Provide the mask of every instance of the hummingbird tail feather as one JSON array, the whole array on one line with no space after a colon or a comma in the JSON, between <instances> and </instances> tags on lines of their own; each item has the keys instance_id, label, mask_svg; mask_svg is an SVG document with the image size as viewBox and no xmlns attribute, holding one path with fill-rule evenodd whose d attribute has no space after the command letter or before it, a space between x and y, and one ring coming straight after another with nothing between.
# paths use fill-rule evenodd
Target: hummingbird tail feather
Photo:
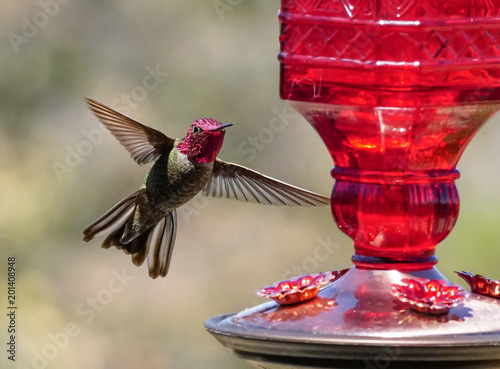
<instances>
[{"instance_id":1,"label":"hummingbird tail feather","mask_svg":"<svg viewBox=\"0 0 500 369\"><path fill-rule=\"evenodd\" d=\"M141 190L139 190L121 201L112 208L83 231L83 241L87 242L104 234L108 234L107 240L103 244L103 248L108 248L114 245L117 245L112 242L112 235L117 234L119 230L124 228L128 220L135 210L137 197Z\"/></svg>"},{"instance_id":2,"label":"hummingbird tail feather","mask_svg":"<svg viewBox=\"0 0 500 369\"><path fill-rule=\"evenodd\" d=\"M154 279L160 276L164 277L167 275L175 241L177 224L176 210L174 210L158 222L155 226L151 227L129 243L122 246L124 250L132 254L132 261L136 266L140 266L147 259L148 268L150 277Z\"/></svg>"},{"instance_id":3,"label":"hummingbird tail feather","mask_svg":"<svg viewBox=\"0 0 500 369\"><path fill-rule=\"evenodd\" d=\"M175 241L177 225L177 220L176 211L174 210L162 219L153 227L146 231L149 233L144 250L144 257L147 252L147 259L149 271L149 276L154 279L160 276L164 277L167 275L170 263Z\"/></svg>"},{"instance_id":4,"label":"hummingbird tail feather","mask_svg":"<svg viewBox=\"0 0 500 369\"><path fill-rule=\"evenodd\" d=\"M141 189L121 201L101 217L83 231L84 236L83 241L87 242L101 235L107 235L101 247L105 249L108 249L114 246L118 249L122 249L127 255L132 253L132 260L135 265L140 266L145 259L145 254L147 250L144 246L148 237L148 231L141 234L137 234L131 241L123 242L123 236L126 231L128 225L132 224L135 212L139 203L146 198L144 189Z\"/></svg>"},{"instance_id":5,"label":"hummingbird tail feather","mask_svg":"<svg viewBox=\"0 0 500 369\"><path fill-rule=\"evenodd\" d=\"M129 241L124 239L123 237L134 216L138 204L140 203L144 205L147 200L143 189L142 189L125 198L83 231L83 240L87 242L96 237L103 235L107 235L102 244L103 248L107 249L113 246L123 250L127 254L131 254L133 264L140 267L147 258L150 278L165 277L167 274L175 241L177 225L177 220L176 211L174 210L165 217L160 220L156 225L150 227L139 234Z\"/></svg>"}]
</instances>

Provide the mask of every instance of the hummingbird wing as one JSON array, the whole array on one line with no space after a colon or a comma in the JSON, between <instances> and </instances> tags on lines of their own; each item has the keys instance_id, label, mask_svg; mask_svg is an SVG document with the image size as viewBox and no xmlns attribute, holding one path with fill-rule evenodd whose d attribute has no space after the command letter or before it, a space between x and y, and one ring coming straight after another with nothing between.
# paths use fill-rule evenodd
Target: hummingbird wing
<instances>
[{"instance_id":1,"label":"hummingbird wing","mask_svg":"<svg viewBox=\"0 0 500 369\"><path fill-rule=\"evenodd\" d=\"M210 180L203 191L203 195L219 198L223 198L236 199L242 201L268 205L291 206L324 206L330 204L330 199L320 195L282 182L261 174L248 168L235 164L216 159Z\"/></svg>"},{"instance_id":2,"label":"hummingbird wing","mask_svg":"<svg viewBox=\"0 0 500 369\"><path fill-rule=\"evenodd\" d=\"M158 158L163 152L168 152L172 149L175 140L166 136L162 133L120 113L111 108L92 99L86 98L85 100L92 111L101 122L118 140L130 154L133 159L140 165L152 162Z\"/></svg>"}]
</instances>

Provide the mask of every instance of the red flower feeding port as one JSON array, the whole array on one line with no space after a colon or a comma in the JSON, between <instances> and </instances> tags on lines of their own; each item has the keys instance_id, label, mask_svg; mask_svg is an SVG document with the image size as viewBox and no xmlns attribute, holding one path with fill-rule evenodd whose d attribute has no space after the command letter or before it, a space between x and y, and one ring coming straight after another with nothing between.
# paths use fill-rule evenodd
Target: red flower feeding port
<instances>
[{"instance_id":1,"label":"red flower feeding port","mask_svg":"<svg viewBox=\"0 0 500 369\"><path fill-rule=\"evenodd\" d=\"M434 280L428 281L422 281L410 279L402 279L402 285L395 283L392 287L392 294L402 302L408 305L412 309L424 313L436 315L447 314L452 307L457 306L462 303L465 297L460 287L454 285L448 286L445 281Z\"/></svg>"},{"instance_id":2,"label":"red flower feeding port","mask_svg":"<svg viewBox=\"0 0 500 369\"><path fill-rule=\"evenodd\" d=\"M500 300L500 281L487 278L481 275L474 275L470 273L462 271L463 272L455 272L468 283L472 292L492 297Z\"/></svg>"},{"instance_id":3,"label":"red flower feeding port","mask_svg":"<svg viewBox=\"0 0 500 369\"><path fill-rule=\"evenodd\" d=\"M255 293L262 297L266 297L271 299L280 305L290 305L306 301L316 297L321 287L332 283L346 273L349 269L345 269L340 271L331 271L324 273L309 275L305 275L293 278L289 280L280 281L275 283L271 286L264 287Z\"/></svg>"},{"instance_id":4,"label":"red flower feeding port","mask_svg":"<svg viewBox=\"0 0 500 369\"><path fill-rule=\"evenodd\" d=\"M342 368L371 368L383 358L387 368L500 368L500 305L496 299L474 293L462 304L451 303L436 316L406 309L393 294L392 285L401 285L405 279L445 281L446 286L452 285L436 268L435 247L452 231L458 215L459 200L455 181L459 176L456 166L468 143L489 117L500 109L500 2L488 0L437 1L428 0L281 0L280 96L303 115L320 135L335 164L331 172L335 180L331 198L331 209L336 225L354 241L353 268L336 282L320 291L315 299L281 309L268 303L241 312L212 318L207 321L206 328L238 355L265 368L301 367ZM313 309L316 298L327 308Z\"/></svg>"}]
</instances>

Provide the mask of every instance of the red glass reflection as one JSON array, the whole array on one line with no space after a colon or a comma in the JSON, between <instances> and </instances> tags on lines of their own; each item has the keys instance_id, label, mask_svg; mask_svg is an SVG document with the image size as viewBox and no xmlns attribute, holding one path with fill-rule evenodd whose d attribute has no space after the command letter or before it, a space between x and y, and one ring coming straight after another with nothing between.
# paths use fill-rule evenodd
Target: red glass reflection
<instances>
[{"instance_id":1,"label":"red glass reflection","mask_svg":"<svg viewBox=\"0 0 500 369\"><path fill-rule=\"evenodd\" d=\"M335 300L335 298L328 298L316 297L312 300L306 301L298 305L282 305L271 307L268 309L243 318L237 316L233 319L237 323L244 323L246 320L259 323L266 322L270 323L287 322L296 322L303 321L304 319L318 316L334 308L338 305Z\"/></svg>"},{"instance_id":2,"label":"red glass reflection","mask_svg":"<svg viewBox=\"0 0 500 369\"><path fill-rule=\"evenodd\" d=\"M373 328L377 326L386 327L392 325L399 325L401 320L406 317L405 312L408 308L407 304L394 300L393 296L389 294L381 294L379 289L380 287L380 282L377 278L373 278L359 285L354 294L356 305L348 310L344 314L343 319L347 325L352 326L366 328Z\"/></svg>"},{"instance_id":3,"label":"red glass reflection","mask_svg":"<svg viewBox=\"0 0 500 369\"><path fill-rule=\"evenodd\" d=\"M457 163L466 146L488 117L500 108L500 3L487 0L438 1L434 0L408 0L404 1L372 0L312 1L308 0L281 0L281 79L280 92L316 129L326 144L335 164L332 174L336 181L332 194L332 213L339 228L354 240L355 252L353 260L358 267L381 269L420 270L429 268L436 263L435 246L451 232L458 216L459 200L454 181L458 178Z\"/></svg>"}]
</instances>

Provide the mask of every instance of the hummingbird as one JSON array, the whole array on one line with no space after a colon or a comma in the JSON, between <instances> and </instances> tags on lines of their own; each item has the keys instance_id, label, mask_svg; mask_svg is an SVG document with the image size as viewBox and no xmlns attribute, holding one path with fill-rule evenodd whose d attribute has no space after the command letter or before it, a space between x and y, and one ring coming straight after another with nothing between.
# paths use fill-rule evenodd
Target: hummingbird
<instances>
[{"instance_id":1,"label":"hummingbird","mask_svg":"<svg viewBox=\"0 0 500 369\"><path fill-rule=\"evenodd\" d=\"M176 210L200 192L204 195L213 197L234 199L246 202L270 205L307 206L324 206L329 204L328 198L274 179L242 166L221 160L217 156L222 147L226 128L231 127L232 123L222 124L216 120L207 118L199 119L192 123L185 137L181 139L168 137L160 132L112 109L88 97L86 101L92 112L130 154L137 164L142 165L154 162L146 176L140 189L128 196L117 204L83 231L83 241L87 242L96 237L105 236L102 247L106 249L116 247L131 255L132 261L138 267L147 259L149 275L153 279L167 275L174 246L177 228Z\"/></svg>"}]
</instances>

